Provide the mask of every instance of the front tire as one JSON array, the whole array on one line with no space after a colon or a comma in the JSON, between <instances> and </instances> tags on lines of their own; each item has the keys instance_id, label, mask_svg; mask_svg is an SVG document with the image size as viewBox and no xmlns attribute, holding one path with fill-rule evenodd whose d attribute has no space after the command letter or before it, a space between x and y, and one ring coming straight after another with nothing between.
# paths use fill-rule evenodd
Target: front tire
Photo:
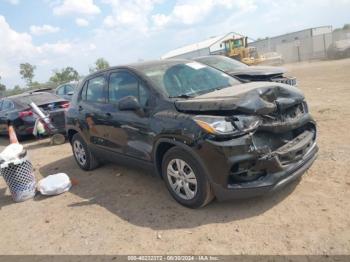
<instances>
[{"instance_id":1,"label":"front tire","mask_svg":"<svg viewBox=\"0 0 350 262\"><path fill-rule=\"evenodd\" d=\"M170 193L175 200L186 207L195 208L203 207L212 201L214 197L204 168L201 163L197 160L189 153L179 147L175 146L167 151L163 159L162 166L162 174L166 185Z\"/></svg>"},{"instance_id":2,"label":"front tire","mask_svg":"<svg viewBox=\"0 0 350 262\"><path fill-rule=\"evenodd\" d=\"M77 133L73 137L71 143L74 157L78 165L81 169L86 170L86 171L95 169L99 164L95 156L94 156L82 137L81 136L81 135Z\"/></svg>"}]
</instances>

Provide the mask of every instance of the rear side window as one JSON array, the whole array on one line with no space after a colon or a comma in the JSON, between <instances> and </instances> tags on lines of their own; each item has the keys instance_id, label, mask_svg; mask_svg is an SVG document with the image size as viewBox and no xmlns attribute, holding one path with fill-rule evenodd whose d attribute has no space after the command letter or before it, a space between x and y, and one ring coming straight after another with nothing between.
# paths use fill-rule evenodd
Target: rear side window
<instances>
[{"instance_id":1,"label":"rear side window","mask_svg":"<svg viewBox=\"0 0 350 262\"><path fill-rule=\"evenodd\" d=\"M140 82L138 78L131 74L127 72L115 72L110 75L108 92L109 98L109 102L113 103L117 103L121 99L128 96L133 96L138 99L141 106L145 106L147 103L149 95L148 91Z\"/></svg>"},{"instance_id":2,"label":"rear side window","mask_svg":"<svg viewBox=\"0 0 350 262\"><path fill-rule=\"evenodd\" d=\"M89 80L88 82L84 84L81 95L82 100L88 101L91 102L105 102L106 98L104 90L105 84L105 80L104 76L99 76Z\"/></svg>"}]
</instances>

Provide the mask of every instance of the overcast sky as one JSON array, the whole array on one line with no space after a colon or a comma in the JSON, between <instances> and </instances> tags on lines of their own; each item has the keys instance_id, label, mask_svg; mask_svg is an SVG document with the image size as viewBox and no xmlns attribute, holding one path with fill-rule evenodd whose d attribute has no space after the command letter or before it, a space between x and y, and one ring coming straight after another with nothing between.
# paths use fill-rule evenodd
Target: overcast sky
<instances>
[{"instance_id":1,"label":"overcast sky","mask_svg":"<svg viewBox=\"0 0 350 262\"><path fill-rule=\"evenodd\" d=\"M89 68L97 58L104 57L113 65L157 58L172 49L188 44L232 31L246 35L254 39L259 37L272 36L316 26L331 25L335 28L350 22L350 0L185 0L44 0L0 0L0 75L4 84L10 89L16 84L24 85L19 74L19 63L28 62L37 66L35 81L46 82L54 69L72 66L78 70L80 74L87 74Z\"/></svg>"}]
</instances>

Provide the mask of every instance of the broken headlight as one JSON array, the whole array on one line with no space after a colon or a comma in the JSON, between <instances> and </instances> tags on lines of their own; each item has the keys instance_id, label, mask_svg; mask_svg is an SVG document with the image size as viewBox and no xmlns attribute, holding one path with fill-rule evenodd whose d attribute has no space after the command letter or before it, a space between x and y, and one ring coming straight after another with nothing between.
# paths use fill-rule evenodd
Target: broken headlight
<instances>
[{"instance_id":1,"label":"broken headlight","mask_svg":"<svg viewBox=\"0 0 350 262\"><path fill-rule=\"evenodd\" d=\"M246 116L242 115L236 116L207 116L199 115L194 117L194 121L204 130L211 134L220 135L240 135L251 131L255 129L260 125L261 121L259 117L253 116Z\"/></svg>"}]
</instances>

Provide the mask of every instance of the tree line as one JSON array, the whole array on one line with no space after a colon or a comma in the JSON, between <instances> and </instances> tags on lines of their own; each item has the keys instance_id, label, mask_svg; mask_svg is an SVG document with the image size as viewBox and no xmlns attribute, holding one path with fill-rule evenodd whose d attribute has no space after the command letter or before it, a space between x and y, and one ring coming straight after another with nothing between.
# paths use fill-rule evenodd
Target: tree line
<instances>
[{"instance_id":1,"label":"tree line","mask_svg":"<svg viewBox=\"0 0 350 262\"><path fill-rule=\"evenodd\" d=\"M34 81L36 66L29 63L21 63L19 66L19 71L21 78L25 81L26 85L22 87L16 84L13 89L8 89L5 85L1 83L1 75L0 78L0 97L8 96L18 94L27 91L35 89L50 88L54 88L61 84L73 81L77 81L83 77L82 75L79 75L78 71L72 67L68 66L64 68L60 69L54 69L52 75L47 82L41 83ZM93 67L88 68L90 73L107 68L109 67L109 63L103 58L98 58L95 62Z\"/></svg>"}]
</instances>

